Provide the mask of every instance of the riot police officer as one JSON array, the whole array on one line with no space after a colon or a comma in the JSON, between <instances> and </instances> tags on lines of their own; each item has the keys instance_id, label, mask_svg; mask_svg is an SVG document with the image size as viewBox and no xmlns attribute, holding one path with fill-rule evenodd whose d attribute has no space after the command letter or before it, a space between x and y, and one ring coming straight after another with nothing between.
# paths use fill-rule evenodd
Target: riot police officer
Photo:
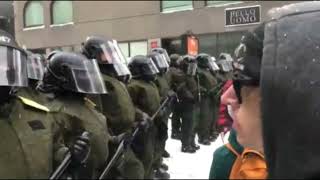
<instances>
[{"instance_id":1,"label":"riot police officer","mask_svg":"<svg viewBox=\"0 0 320 180\"><path fill-rule=\"evenodd\" d=\"M162 159L162 156L165 154L169 155L165 150L165 145L168 138L168 119L171 112L171 102L174 101L175 97L175 93L171 90L170 91L170 86L168 82L166 77L166 73L168 72L169 67L168 60L166 59L170 58L166 55L166 50L158 48L159 49L153 49L151 53L149 53L149 55L159 71L158 75L157 73L157 78L155 82L158 88L160 97L161 99L161 105L165 100L169 99L167 100L169 101L163 109L164 113L160 121L156 124L158 132L157 130L157 137L158 143L156 143L155 165L154 165L156 169L158 169L162 166L163 169L167 170L168 168L166 165L161 163Z\"/></svg>"},{"instance_id":2,"label":"riot police officer","mask_svg":"<svg viewBox=\"0 0 320 180\"><path fill-rule=\"evenodd\" d=\"M75 137L76 141L71 140L69 146L64 143L65 137L61 126L54 120L52 108L38 103L31 99L18 95L13 87L28 87L27 62L27 54L18 45L10 34L4 31L0 30L0 55L1 59L0 82L0 90L1 94L0 103L0 133L3 138L1 142L0 173L0 177L4 179L33 179L38 178L43 179L48 178L53 171L59 161L60 150L70 147L71 152L79 147L85 142ZM77 153L72 153L72 158L77 158Z\"/></svg>"},{"instance_id":3,"label":"riot police officer","mask_svg":"<svg viewBox=\"0 0 320 180\"><path fill-rule=\"evenodd\" d=\"M219 79L220 84L223 84L228 80L232 78L232 64L233 60L230 54L226 53L220 53L219 57L216 62L219 67L219 73L217 75L218 81Z\"/></svg>"},{"instance_id":4,"label":"riot police officer","mask_svg":"<svg viewBox=\"0 0 320 180\"><path fill-rule=\"evenodd\" d=\"M215 101L215 89L217 88L218 84L217 79L213 76L212 72L213 72L220 68L215 64L215 63L210 55L202 53L202 54L197 55L196 60L198 64L197 75L199 78L201 96L200 107L200 114L198 126L196 130L199 138L198 140L200 144L209 145L210 145L209 134L210 126L214 120L215 123L214 117L214 113L212 112L217 112L216 107L213 105L217 104Z\"/></svg>"},{"instance_id":5,"label":"riot police officer","mask_svg":"<svg viewBox=\"0 0 320 180\"><path fill-rule=\"evenodd\" d=\"M89 60L84 56L80 54L63 52L56 52L50 59L44 74L43 80L39 85L37 89L45 94L50 101L48 104L52 107L59 107L58 112L64 116L59 118L59 115L56 120L63 124L68 134L80 134L85 130L90 133L91 141L91 151L86 148L89 156L87 163L81 167L78 176L84 178L97 178L105 164L108 157L108 141L107 126L105 117L96 111L93 103L85 97L85 94L102 94L107 93L104 83L101 76L97 62L94 60ZM68 127L74 127L75 131L68 131Z\"/></svg>"},{"instance_id":6,"label":"riot police officer","mask_svg":"<svg viewBox=\"0 0 320 180\"><path fill-rule=\"evenodd\" d=\"M193 153L199 148L194 142L194 127L197 119L196 106L199 101L199 90L195 76L196 75L197 65L196 61L194 57L189 55L185 55L182 60L180 64L180 68L181 68L184 74L184 82L180 84L177 88L177 92L179 100L179 105L181 109L181 114L182 124L181 129L182 135L181 139L182 145L181 151L188 153Z\"/></svg>"},{"instance_id":7,"label":"riot police officer","mask_svg":"<svg viewBox=\"0 0 320 180\"><path fill-rule=\"evenodd\" d=\"M184 74L180 68L180 62L182 61L182 57L178 54L172 54L170 57L170 66L169 71L167 74L167 79L169 83L171 89L175 92L177 92L177 88L184 80ZM172 125L171 138L180 140L181 138L181 110L179 107L178 103L178 99L177 99L173 102L172 107L172 111L171 123Z\"/></svg>"},{"instance_id":8,"label":"riot police officer","mask_svg":"<svg viewBox=\"0 0 320 180\"><path fill-rule=\"evenodd\" d=\"M108 94L104 94L100 95L100 98L102 113L106 116L108 125L113 136L119 136L124 133L131 133L133 127L136 120L135 115L136 115L135 108L127 89L126 90L126 85L129 81L131 77L131 74L125 63L125 58L121 52L116 41L108 38L96 36L89 36L86 40L82 48L82 53L91 59L97 59L100 70L102 74L102 77L108 91ZM118 178L118 176L128 179L142 179L144 176L144 171L142 162L135 155L130 146L126 148L123 158L119 158L116 168L112 169L108 178ZM115 151L118 143L109 145L111 151ZM109 153L112 155L112 152Z\"/></svg>"},{"instance_id":9,"label":"riot police officer","mask_svg":"<svg viewBox=\"0 0 320 180\"><path fill-rule=\"evenodd\" d=\"M158 70L156 66L153 62L150 57L145 56L141 55L133 56L129 66L129 68L132 74L132 78L133 78L127 87L133 102L138 112L142 112L141 115L143 115L144 119L148 119L149 124L149 128L146 129L146 131L140 131L136 139L134 139L134 150L138 155L139 159L144 163L145 174L144 178L152 178L153 176L154 149L155 144L156 129L154 124L161 120L161 115L157 116L152 122L150 117L154 115L160 106L160 96L157 87L154 82L157 77Z\"/></svg>"}]
</instances>

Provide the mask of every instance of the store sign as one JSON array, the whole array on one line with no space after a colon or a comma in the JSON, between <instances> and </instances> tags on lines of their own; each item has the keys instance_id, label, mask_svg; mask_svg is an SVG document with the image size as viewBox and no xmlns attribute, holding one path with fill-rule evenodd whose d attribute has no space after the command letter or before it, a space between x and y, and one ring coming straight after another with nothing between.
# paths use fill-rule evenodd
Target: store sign
<instances>
[{"instance_id":1,"label":"store sign","mask_svg":"<svg viewBox=\"0 0 320 180\"><path fill-rule=\"evenodd\" d=\"M159 46L157 41L153 41L152 43L151 41L151 48L153 49L154 48L158 48Z\"/></svg>"},{"instance_id":2,"label":"store sign","mask_svg":"<svg viewBox=\"0 0 320 180\"><path fill-rule=\"evenodd\" d=\"M198 39L193 36L189 36L187 39L187 43L188 53L190 55L196 56L198 53L198 45L199 47Z\"/></svg>"},{"instance_id":3,"label":"store sign","mask_svg":"<svg viewBox=\"0 0 320 180\"><path fill-rule=\"evenodd\" d=\"M256 24L260 23L261 19L261 7L260 5L256 5L256 6L245 7L235 8L229 8L225 9L225 23L226 27L230 26L234 26L247 25Z\"/></svg>"},{"instance_id":4,"label":"store sign","mask_svg":"<svg viewBox=\"0 0 320 180\"><path fill-rule=\"evenodd\" d=\"M160 48L161 46L161 39L159 38L155 38L157 39L149 39L148 42L148 49L150 50L154 48Z\"/></svg>"}]
</instances>

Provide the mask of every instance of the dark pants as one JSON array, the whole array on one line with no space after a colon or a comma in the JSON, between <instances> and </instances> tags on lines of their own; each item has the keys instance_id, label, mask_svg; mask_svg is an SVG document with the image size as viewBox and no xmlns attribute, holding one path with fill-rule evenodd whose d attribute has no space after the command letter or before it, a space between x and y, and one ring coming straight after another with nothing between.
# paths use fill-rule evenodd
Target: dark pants
<instances>
[{"instance_id":1,"label":"dark pants","mask_svg":"<svg viewBox=\"0 0 320 180\"><path fill-rule=\"evenodd\" d=\"M217 136L218 132L217 125L217 121L219 113L219 104L216 103L211 101L210 104L212 112L212 116L213 118L211 120L209 127L209 134L212 136Z\"/></svg>"},{"instance_id":2,"label":"dark pants","mask_svg":"<svg viewBox=\"0 0 320 180\"><path fill-rule=\"evenodd\" d=\"M176 100L173 104L173 109L171 121L172 127L172 133L176 133L176 134L181 132L181 109L179 104Z\"/></svg>"},{"instance_id":3,"label":"dark pants","mask_svg":"<svg viewBox=\"0 0 320 180\"><path fill-rule=\"evenodd\" d=\"M181 141L183 146L186 146L191 145L191 144L193 140L192 137L193 139L194 119L195 105L191 103L186 103L181 102L181 108L183 108L181 113L182 123L181 130L182 136Z\"/></svg>"},{"instance_id":4,"label":"dark pants","mask_svg":"<svg viewBox=\"0 0 320 180\"><path fill-rule=\"evenodd\" d=\"M144 169L144 178L147 179L153 178L153 168L154 158L155 142L156 128L153 124L146 132L142 130L138 132L137 136L134 140L132 146L132 148L138 159L143 163Z\"/></svg>"},{"instance_id":5,"label":"dark pants","mask_svg":"<svg viewBox=\"0 0 320 180\"><path fill-rule=\"evenodd\" d=\"M208 139L210 135L210 129L212 125L213 122L214 124L213 118L214 120L213 113L213 108L211 105L209 97L204 97L201 99L200 106L200 111L198 125L196 128L196 131L198 135L199 139L204 140L204 139Z\"/></svg>"}]
</instances>

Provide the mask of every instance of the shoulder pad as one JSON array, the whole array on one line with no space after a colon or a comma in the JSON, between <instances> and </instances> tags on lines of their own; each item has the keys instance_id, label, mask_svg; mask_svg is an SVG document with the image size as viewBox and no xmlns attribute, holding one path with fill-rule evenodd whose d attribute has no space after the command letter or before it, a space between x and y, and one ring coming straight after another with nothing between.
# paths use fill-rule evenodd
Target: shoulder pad
<instances>
[{"instance_id":1,"label":"shoulder pad","mask_svg":"<svg viewBox=\"0 0 320 180\"><path fill-rule=\"evenodd\" d=\"M24 104L32 107L46 112L50 112L50 109L45 106L42 105L32 100L25 98L21 96L17 96L22 102Z\"/></svg>"},{"instance_id":2,"label":"shoulder pad","mask_svg":"<svg viewBox=\"0 0 320 180\"><path fill-rule=\"evenodd\" d=\"M83 99L85 100L85 104L88 106L95 108L96 106L96 104L88 98L86 97Z\"/></svg>"}]
</instances>

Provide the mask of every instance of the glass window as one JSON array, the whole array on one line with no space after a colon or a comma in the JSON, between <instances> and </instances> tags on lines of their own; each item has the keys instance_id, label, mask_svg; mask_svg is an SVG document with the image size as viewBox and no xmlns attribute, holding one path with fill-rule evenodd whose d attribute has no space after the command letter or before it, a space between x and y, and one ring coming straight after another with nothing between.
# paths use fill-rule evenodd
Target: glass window
<instances>
[{"instance_id":1,"label":"glass window","mask_svg":"<svg viewBox=\"0 0 320 180\"><path fill-rule=\"evenodd\" d=\"M217 39L217 51L219 54L222 53L222 52L231 54L233 56L235 48L238 46L242 36L243 36L244 32L240 31L236 31L238 32L231 32L218 34Z\"/></svg>"},{"instance_id":2,"label":"glass window","mask_svg":"<svg viewBox=\"0 0 320 180\"><path fill-rule=\"evenodd\" d=\"M213 56L218 57L221 52L232 54L233 56L235 48L238 46L242 36L245 33L241 31L236 31L234 32L229 32L214 34L206 34L200 35L198 36L199 40L199 52L202 53L207 53Z\"/></svg>"},{"instance_id":3,"label":"glass window","mask_svg":"<svg viewBox=\"0 0 320 180\"><path fill-rule=\"evenodd\" d=\"M217 52L217 34L209 34L207 35L200 35L198 36L199 42L199 52L204 53L206 53L216 57L218 53Z\"/></svg>"},{"instance_id":4,"label":"glass window","mask_svg":"<svg viewBox=\"0 0 320 180\"><path fill-rule=\"evenodd\" d=\"M161 11L164 12L172 12L177 11L188 10L193 8L193 1L173 1L167 0L163 0L161 1L162 5L161 3L162 6Z\"/></svg>"},{"instance_id":5,"label":"glass window","mask_svg":"<svg viewBox=\"0 0 320 180\"><path fill-rule=\"evenodd\" d=\"M241 3L243 1L219 1L211 0L207 0L207 6L224 6L228 5Z\"/></svg>"},{"instance_id":6,"label":"glass window","mask_svg":"<svg viewBox=\"0 0 320 180\"><path fill-rule=\"evenodd\" d=\"M132 57L138 55L147 55L148 44L147 41L141 41L137 42L130 42L130 57Z\"/></svg>"},{"instance_id":7,"label":"glass window","mask_svg":"<svg viewBox=\"0 0 320 180\"><path fill-rule=\"evenodd\" d=\"M42 2L38 1L28 1L30 2L26 3L24 14L24 26L26 27L30 27L39 26L44 24L44 19Z\"/></svg>"},{"instance_id":8,"label":"glass window","mask_svg":"<svg viewBox=\"0 0 320 180\"><path fill-rule=\"evenodd\" d=\"M73 22L73 12L72 1L54 1L53 3L52 1L51 12L52 20L52 24L64 24L66 23Z\"/></svg>"},{"instance_id":9,"label":"glass window","mask_svg":"<svg viewBox=\"0 0 320 180\"><path fill-rule=\"evenodd\" d=\"M126 58L130 57L129 54L129 43L120 43L118 44L123 54Z\"/></svg>"}]
</instances>

